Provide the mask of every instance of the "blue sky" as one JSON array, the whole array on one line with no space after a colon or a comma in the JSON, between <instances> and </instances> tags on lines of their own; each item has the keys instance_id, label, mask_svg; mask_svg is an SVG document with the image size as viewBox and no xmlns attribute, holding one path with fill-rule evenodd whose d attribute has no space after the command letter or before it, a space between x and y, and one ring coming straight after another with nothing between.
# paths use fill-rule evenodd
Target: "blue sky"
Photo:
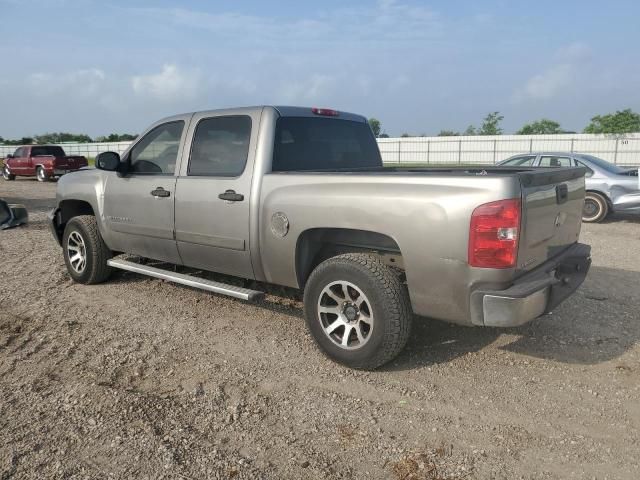
<instances>
[{"instance_id":1,"label":"blue sky","mask_svg":"<svg viewBox=\"0 0 640 480\"><path fill-rule=\"evenodd\" d=\"M333 107L379 118L388 134L435 134L442 129L464 130L468 124L479 124L486 113L497 110L505 116L503 126L508 134L526 122L544 117L559 121L565 129L580 131L593 115L625 108L640 110L640 1L558 1L456 0L432 2L411 0L350 1L186 1L0 0L0 56L3 60L0 77L0 136L12 138L52 131L84 132L94 136L116 132L137 132L160 117L185 111L267 103Z\"/></svg>"}]
</instances>

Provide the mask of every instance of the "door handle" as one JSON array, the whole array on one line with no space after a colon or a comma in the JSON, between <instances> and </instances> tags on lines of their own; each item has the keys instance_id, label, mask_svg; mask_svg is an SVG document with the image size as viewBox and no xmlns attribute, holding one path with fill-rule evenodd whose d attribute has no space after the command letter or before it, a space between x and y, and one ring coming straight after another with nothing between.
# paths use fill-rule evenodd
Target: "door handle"
<instances>
[{"instance_id":1,"label":"door handle","mask_svg":"<svg viewBox=\"0 0 640 480\"><path fill-rule=\"evenodd\" d=\"M161 187L157 187L155 190L151 191L151 195L152 195L156 197L160 197L165 198L170 196L170 192Z\"/></svg>"},{"instance_id":2,"label":"door handle","mask_svg":"<svg viewBox=\"0 0 640 480\"><path fill-rule=\"evenodd\" d=\"M562 204L566 202L568 198L568 188L566 184L561 184L556 186L556 198L557 204Z\"/></svg>"},{"instance_id":3,"label":"door handle","mask_svg":"<svg viewBox=\"0 0 640 480\"><path fill-rule=\"evenodd\" d=\"M234 202L241 201L245 200L244 199L244 195L236 193L234 190L226 190L225 192L218 195L218 198L222 200Z\"/></svg>"}]
</instances>

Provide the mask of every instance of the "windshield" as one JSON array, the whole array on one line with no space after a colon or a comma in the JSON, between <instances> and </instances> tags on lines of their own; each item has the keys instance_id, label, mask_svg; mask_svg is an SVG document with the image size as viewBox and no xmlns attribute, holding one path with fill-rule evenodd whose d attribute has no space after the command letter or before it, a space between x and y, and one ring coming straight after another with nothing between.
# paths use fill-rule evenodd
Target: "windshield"
<instances>
[{"instance_id":1,"label":"windshield","mask_svg":"<svg viewBox=\"0 0 640 480\"><path fill-rule=\"evenodd\" d=\"M57 146L40 146L36 147L31 147L31 156L44 156L65 157L65 152L61 147Z\"/></svg>"},{"instance_id":2,"label":"windshield","mask_svg":"<svg viewBox=\"0 0 640 480\"><path fill-rule=\"evenodd\" d=\"M629 169L622 168L598 157L590 155L579 155L583 158L588 161L589 161L598 167L610 173L615 174L620 174L625 172Z\"/></svg>"},{"instance_id":3,"label":"windshield","mask_svg":"<svg viewBox=\"0 0 640 480\"><path fill-rule=\"evenodd\" d=\"M296 171L350 169L359 169L383 166L377 143L370 128L368 123L326 118L306 117L282 117L277 120L272 171Z\"/></svg>"}]
</instances>

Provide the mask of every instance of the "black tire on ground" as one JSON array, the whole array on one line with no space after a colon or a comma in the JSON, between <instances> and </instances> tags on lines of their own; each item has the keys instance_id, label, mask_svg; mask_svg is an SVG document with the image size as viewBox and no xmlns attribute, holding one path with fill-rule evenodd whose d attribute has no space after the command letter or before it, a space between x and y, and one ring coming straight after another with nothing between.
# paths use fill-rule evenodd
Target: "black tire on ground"
<instances>
[{"instance_id":1,"label":"black tire on ground","mask_svg":"<svg viewBox=\"0 0 640 480\"><path fill-rule=\"evenodd\" d=\"M601 221L609 214L609 206L606 198L601 194L593 192L587 192L585 198L585 203L583 209L582 218L583 222L590 223L596 223Z\"/></svg>"},{"instance_id":2,"label":"black tire on ground","mask_svg":"<svg viewBox=\"0 0 640 480\"><path fill-rule=\"evenodd\" d=\"M317 266L308 279L304 294L304 305L306 324L316 343L329 358L350 367L360 369L374 369L390 361L398 355L405 346L409 337L413 315L407 290L396 271L386 266L374 256L360 253L349 253L330 258ZM337 308L340 313L323 313ZM372 326L365 322L373 317ZM348 347L343 347L346 336ZM343 285L348 285L344 294ZM337 323L341 325L332 330Z\"/></svg>"},{"instance_id":3,"label":"black tire on ground","mask_svg":"<svg viewBox=\"0 0 640 480\"><path fill-rule=\"evenodd\" d=\"M16 176L10 173L10 172L7 166L5 165L2 170L2 176L4 180L9 181L15 180Z\"/></svg>"},{"instance_id":4,"label":"black tire on ground","mask_svg":"<svg viewBox=\"0 0 640 480\"><path fill-rule=\"evenodd\" d=\"M75 216L68 222L65 228L62 241L64 258L69 274L75 282L86 284L94 284L103 282L108 278L112 270L107 264L107 260L112 257L112 253L105 244L100 233L94 216L90 215ZM76 251L84 255L84 268L73 259Z\"/></svg>"},{"instance_id":5,"label":"black tire on ground","mask_svg":"<svg viewBox=\"0 0 640 480\"><path fill-rule=\"evenodd\" d=\"M39 166L36 169L36 176L38 181L43 182L47 182L50 178L47 174L43 167Z\"/></svg>"}]
</instances>

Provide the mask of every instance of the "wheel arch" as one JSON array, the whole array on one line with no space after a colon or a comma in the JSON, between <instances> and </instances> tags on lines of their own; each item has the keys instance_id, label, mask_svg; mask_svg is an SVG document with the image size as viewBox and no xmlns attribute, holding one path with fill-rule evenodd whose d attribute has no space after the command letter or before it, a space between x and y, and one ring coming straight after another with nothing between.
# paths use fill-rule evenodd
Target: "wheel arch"
<instances>
[{"instance_id":1,"label":"wheel arch","mask_svg":"<svg viewBox=\"0 0 640 480\"><path fill-rule=\"evenodd\" d=\"M612 201L608 194L600 190L594 189L586 189L586 194L590 193L597 194L603 197L607 203L610 209L613 205Z\"/></svg>"},{"instance_id":2,"label":"wheel arch","mask_svg":"<svg viewBox=\"0 0 640 480\"><path fill-rule=\"evenodd\" d=\"M53 218L53 225L55 233L59 243L62 244L62 238L66 224L74 217L82 215L89 215L96 216L93 208L89 202L83 200L71 199L67 199L60 202Z\"/></svg>"},{"instance_id":3,"label":"wheel arch","mask_svg":"<svg viewBox=\"0 0 640 480\"><path fill-rule=\"evenodd\" d=\"M399 269L404 270L401 251L397 242L387 235L375 231L341 228L312 228L302 232L297 239L295 257L295 267L296 279L300 288L304 288L310 274L320 263L328 258L345 253L371 253L380 258L385 263Z\"/></svg>"}]
</instances>

